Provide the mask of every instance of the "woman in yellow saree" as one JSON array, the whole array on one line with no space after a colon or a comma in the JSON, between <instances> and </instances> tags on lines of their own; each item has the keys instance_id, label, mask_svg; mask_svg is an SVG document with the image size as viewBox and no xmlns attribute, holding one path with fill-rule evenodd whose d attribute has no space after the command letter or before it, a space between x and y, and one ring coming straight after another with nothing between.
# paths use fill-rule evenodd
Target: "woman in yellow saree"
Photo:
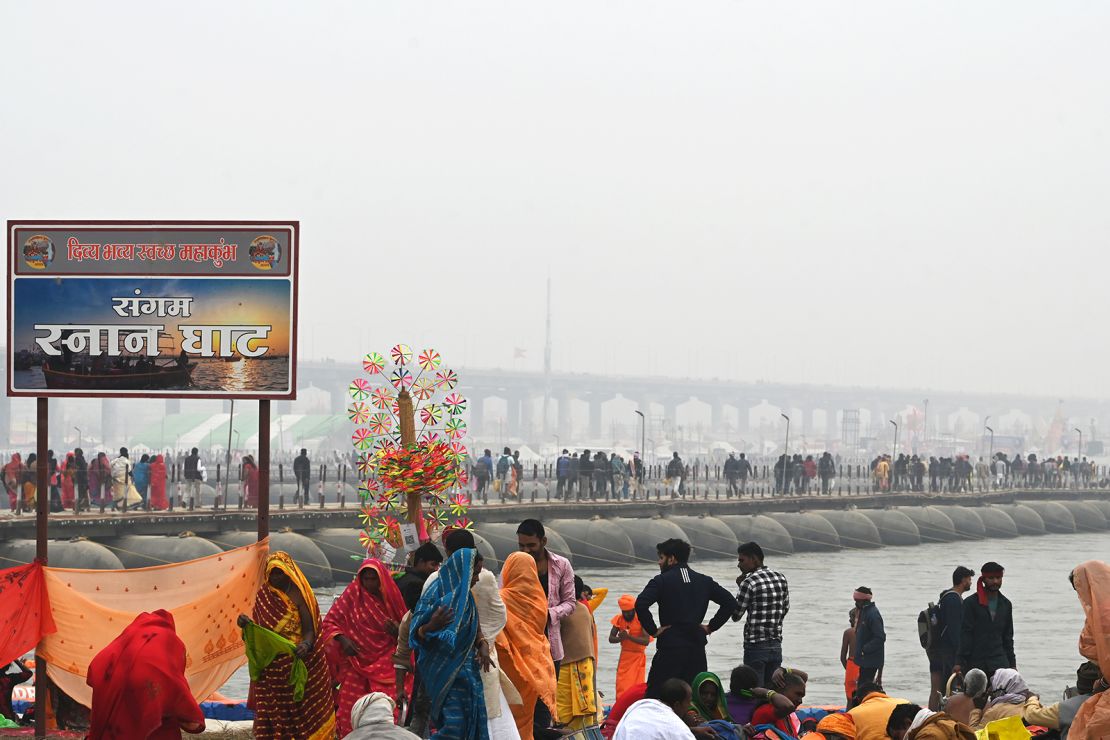
<instances>
[{"instance_id":1,"label":"woman in yellow saree","mask_svg":"<svg viewBox=\"0 0 1110 740\"><path fill-rule=\"evenodd\" d=\"M255 623L289 640L296 646L293 654L277 654L262 671L257 680L251 682L248 705L255 712L254 737L263 740L332 740L335 736L335 702L328 669L321 644L317 640L322 625L318 605L307 579L290 556L283 552L273 552L266 562L266 581L258 593L252 615ZM303 661L307 674L301 700L297 701L294 696L296 689L290 681L296 659ZM240 627L249 621L245 615L240 617Z\"/></svg>"}]
</instances>

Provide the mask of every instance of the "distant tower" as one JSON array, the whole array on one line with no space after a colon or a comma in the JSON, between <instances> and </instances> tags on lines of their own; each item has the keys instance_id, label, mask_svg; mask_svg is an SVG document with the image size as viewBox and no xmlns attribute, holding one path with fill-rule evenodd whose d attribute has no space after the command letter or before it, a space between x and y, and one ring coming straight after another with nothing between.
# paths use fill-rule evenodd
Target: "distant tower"
<instances>
[{"instance_id":1,"label":"distant tower","mask_svg":"<svg viewBox=\"0 0 1110 740\"><path fill-rule=\"evenodd\" d=\"M541 445L546 442L550 431L548 423L549 406L551 395L551 351L552 347L551 332L551 283L549 274L546 283L546 314L544 360L544 391L542 417L542 430L543 438Z\"/></svg>"}]
</instances>

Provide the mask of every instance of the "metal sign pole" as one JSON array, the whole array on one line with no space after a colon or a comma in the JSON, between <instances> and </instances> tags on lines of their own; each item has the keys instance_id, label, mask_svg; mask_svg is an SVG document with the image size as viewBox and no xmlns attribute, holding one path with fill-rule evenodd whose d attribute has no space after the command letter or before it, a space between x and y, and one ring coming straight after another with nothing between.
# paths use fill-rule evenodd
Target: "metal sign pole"
<instances>
[{"instance_id":1,"label":"metal sign pole","mask_svg":"<svg viewBox=\"0 0 1110 740\"><path fill-rule=\"evenodd\" d=\"M270 474L270 400L259 400L259 453L258 468L259 480L257 522L257 537L260 542L269 535Z\"/></svg>"},{"instance_id":2,"label":"metal sign pole","mask_svg":"<svg viewBox=\"0 0 1110 740\"><path fill-rule=\"evenodd\" d=\"M48 398L40 397L36 399L37 427L37 480L36 503L36 559L43 567L48 564L48 522L49 502L48 439ZM35 738L47 738L47 713L46 708L50 691L45 660L40 657L36 647L35 674Z\"/></svg>"}]
</instances>

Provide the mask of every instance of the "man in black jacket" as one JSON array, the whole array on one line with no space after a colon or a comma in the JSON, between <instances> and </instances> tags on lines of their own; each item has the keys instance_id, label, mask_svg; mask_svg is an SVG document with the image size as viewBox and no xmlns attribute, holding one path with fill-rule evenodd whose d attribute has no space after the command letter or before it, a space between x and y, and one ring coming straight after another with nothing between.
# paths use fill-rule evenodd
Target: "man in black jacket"
<instances>
[{"instance_id":1,"label":"man in black jacket","mask_svg":"<svg viewBox=\"0 0 1110 740\"><path fill-rule=\"evenodd\" d=\"M884 621L878 608L873 601L873 593L869 587L861 586L854 591L853 598L857 610L856 637L854 659L860 670L857 686L879 681L885 661L885 642L886 638Z\"/></svg>"},{"instance_id":2,"label":"man in black jacket","mask_svg":"<svg viewBox=\"0 0 1110 740\"><path fill-rule=\"evenodd\" d=\"M983 565L975 593L965 599L963 603L963 617L959 651L953 671L959 673L978 667L990 676L1000 668L1017 668L1014 646L1014 636L1012 604L1000 591L1003 579L1004 568L996 562L989 562Z\"/></svg>"},{"instance_id":3,"label":"man in black jacket","mask_svg":"<svg viewBox=\"0 0 1110 740\"><path fill-rule=\"evenodd\" d=\"M307 503L308 499L311 468L311 464L307 454L307 449L302 448L298 457L293 460L293 471L296 482L296 495L302 503Z\"/></svg>"},{"instance_id":4,"label":"man in black jacket","mask_svg":"<svg viewBox=\"0 0 1110 740\"><path fill-rule=\"evenodd\" d=\"M669 539L657 545L658 560L661 573L650 581L636 599L635 611L645 632L658 640L648 679L647 698L658 698L661 687L668 679L677 678L690 682L697 674L708 670L705 649L709 636L726 623L738 608L736 600L726 589L707 576L693 571L687 564L691 549L687 542L677 539ZM719 605L718 611L708 624L702 624L711 601ZM658 603L659 622L658 628L650 608Z\"/></svg>"},{"instance_id":5,"label":"man in black jacket","mask_svg":"<svg viewBox=\"0 0 1110 740\"><path fill-rule=\"evenodd\" d=\"M970 590L973 570L960 565L952 573L952 588L942 592L937 600L938 614L937 626L939 635L938 643L927 652L930 666L931 682L931 692L929 702L929 708L936 712L939 707L939 698L944 692L946 683L956 662L959 651L963 620L963 594Z\"/></svg>"}]
</instances>

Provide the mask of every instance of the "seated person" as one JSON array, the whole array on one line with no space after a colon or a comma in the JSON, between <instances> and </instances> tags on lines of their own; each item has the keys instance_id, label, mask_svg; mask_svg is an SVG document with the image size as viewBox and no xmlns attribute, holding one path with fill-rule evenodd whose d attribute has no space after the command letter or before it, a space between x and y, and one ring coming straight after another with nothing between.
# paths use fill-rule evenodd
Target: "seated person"
<instances>
[{"instance_id":1,"label":"seated person","mask_svg":"<svg viewBox=\"0 0 1110 740\"><path fill-rule=\"evenodd\" d=\"M892 711L887 726L887 733L892 740L912 740L916 738L923 740L975 740L976 734L965 724L959 722L944 712L933 712L914 704L897 704Z\"/></svg>"},{"instance_id":2,"label":"seated person","mask_svg":"<svg viewBox=\"0 0 1110 740\"><path fill-rule=\"evenodd\" d=\"M671 678L664 682L660 688L660 699L643 699L631 705L618 724L613 736L614 740L688 740L694 737L714 738L717 734L711 729L704 727L690 728L684 719L692 698L691 686L680 679Z\"/></svg>"},{"instance_id":3,"label":"seated person","mask_svg":"<svg viewBox=\"0 0 1110 740\"><path fill-rule=\"evenodd\" d=\"M896 705L910 703L904 699L894 698L886 695L880 684L869 682L859 686L853 698L853 705L848 711L855 725L857 740L884 740L888 737L886 729L892 710Z\"/></svg>"},{"instance_id":4,"label":"seated person","mask_svg":"<svg viewBox=\"0 0 1110 740\"><path fill-rule=\"evenodd\" d=\"M633 686L627 689L617 697L600 729L602 736L608 740L612 737L620 721L631 705L645 698L648 684L644 682Z\"/></svg>"},{"instance_id":5,"label":"seated person","mask_svg":"<svg viewBox=\"0 0 1110 740\"><path fill-rule=\"evenodd\" d=\"M764 704L755 710L752 717L751 724L755 727L770 725L790 737L798 737L801 729L801 723L795 712L804 699L806 691L806 682L800 673L794 672L784 672L782 679L783 689L781 693L790 701L789 706L770 703Z\"/></svg>"},{"instance_id":6,"label":"seated person","mask_svg":"<svg viewBox=\"0 0 1110 740\"><path fill-rule=\"evenodd\" d=\"M818 722L815 733L813 733L813 740L855 740L856 736L855 725L851 716L846 713L834 712L828 714Z\"/></svg>"},{"instance_id":7,"label":"seated person","mask_svg":"<svg viewBox=\"0 0 1110 740\"><path fill-rule=\"evenodd\" d=\"M1021 675L1015 669L998 669L988 680L983 672L978 669L969 670L965 683L966 693L973 699L975 707L971 711L968 723L975 730L983 729L991 722L1011 716L1020 716L1026 724L1043 726L1053 729L1059 729L1058 710L1054 704L1047 708L1041 704L1037 695L1028 688Z\"/></svg>"},{"instance_id":8,"label":"seated person","mask_svg":"<svg viewBox=\"0 0 1110 740\"><path fill-rule=\"evenodd\" d=\"M694 679L692 686L692 702L687 714L687 720L689 725L696 725L715 720L725 720L729 722L733 720L727 709L724 690L719 678L714 673L704 672L698 674Z\"/></svg>"},{"instance_id":9,"label":"seated person","mask_svg":"<svg viewBox=\"0 0 1110 740\"><path fill-rule=\"evenodd\" d=\"M734 722L743 725L750 723L753 714L758 706L763 703L763 699L755 694L756 689L765 694L767 690L758 688L759 677L755 670L747 665L742 664L733 669L731 674L729 692L725 695L727 709Z\"/></svg>"},{"instance_id":10,"label":"seated person","mask_svg":"<svg viewBox=\"0 0 1110 740\"><path fill-rule=\"evenodd\" d=\"M16 714L13 707L12 696L15 687L31 678L33 674L26 666L21 659L17 659L4 668L0 676L0 716L17 723L20 719Z\"/></svg>"}]
</instances>

